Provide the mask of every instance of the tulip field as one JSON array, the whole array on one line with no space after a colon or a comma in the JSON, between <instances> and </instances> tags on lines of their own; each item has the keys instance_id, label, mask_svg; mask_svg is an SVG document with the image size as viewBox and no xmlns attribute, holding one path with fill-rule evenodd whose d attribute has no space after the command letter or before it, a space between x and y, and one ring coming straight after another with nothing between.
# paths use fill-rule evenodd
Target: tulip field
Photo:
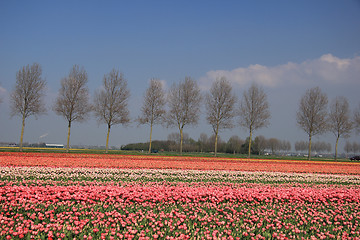
<instances>
[{"instance_id":1,"label":"tulip field","mask_svg":"<svg viewBox=\"0 0 360 240\"><path fill-rule=\"evenodd\" d=\"M108 155L48 153L12 153L2 152L0 158L0 239L360 239L360 163L281 160L180 157Z\"/></svg>"}]
</instances>

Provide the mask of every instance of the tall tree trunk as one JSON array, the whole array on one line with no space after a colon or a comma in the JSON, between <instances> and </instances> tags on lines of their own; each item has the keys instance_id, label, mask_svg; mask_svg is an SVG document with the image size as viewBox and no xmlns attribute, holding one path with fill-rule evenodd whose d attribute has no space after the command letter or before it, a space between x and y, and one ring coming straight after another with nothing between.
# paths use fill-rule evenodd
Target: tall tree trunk
<instances>
[{"instance_id":1,"label":"tall tree trunk","mask_svg":"<svg viewBox=\"0 0 360 240\"><path fill-rule=\"evenodd\" d=\"M309 139L308 154L308 160L311 160L311 143L312 137L310 133L309 135Z\"/></svg>"},{"instance_id":2,"label":"tall tree trunk","mask_svg":"<svg viewBox=\"0 0 360 240\"><path fill-rule=\"evenodd\" d=\"M217 156L217 152L218 138L219 124L218 122L217 124L215 134L215 141L214 154L215 158Z\"/></svg>"},{"instance_id":3,"label":"tall tree trunk","mask_svg":"<svg viewBox=\"0 0 360 240\"><path fill-rule=\"evenodd\" d=\"M150 136L149 145L149 149L148 153L150 154L151 153L152 139L152 132L153 124L151 121L150 126Z\"/></svg>"},{"instance_id":4,"label":"tall tree trunk","mask_svg":"<svg viewBox=\"0 0 360 240\"><path fill-rule=\"evenodd\" d=\"M338 135L336 139L335 152L335 162L337 159L337 152L339 137L341 136Z\"/></svg>"},{"instance_id":5,"label":"tall tree trunk","mask_svg":"<svg viewBox=\"0 0 360 240\"><path fill-rule=\"evenodd\" d=\"M71 125L71 121L69 121L68 123L68 127L67 142L67 147L66 151L68 154L70 146L70 144L69 146L70 142L70 133Z\"/></svg>"},{"instance_id":6,"label":"tall tree trunk","mask_svg":"<svg viewBox=\"0 0 360 240\"><path fill-rule=\"evenodd\" d=\"M182 155L183 145L183 128L180 128L180 155Z\"/></svg>"},{"instance_id":7,"label":"tall tree trunk","mask_svg":"<svg viewBox=\"0 0 360 240\"><path fill-rule=\"evenodd\" d=\"M20 140L20 144L19 151L22 152L23 150L23 138L25 123L25 114L23 114L22 121L22 127Z\"/></svg>"},{"instance_id":8,"label":"tall tree trunk","mask_svg":"<svg viewBox=\"0 0 360 240\"><path fill-rule=\"evenodd\" d=\"M109 123L108 126L107 136L106 143L106 153L108 153L108 148L109 138L111 126Z\"/></svg>"},{"instance_id":9,"label":"tall tree trunk","mask_svg":"<svg viewBox=\"0 0 360 240\"><path fill-rule=\"evenodd\" d=\"M218 134L216 131L215 136L215 144L214 148L215 152L214 150L214 155L216 158L217 154L217 146L218 138Z\"/></svg>"},{"instance_id":10,"label":"tall tree trunk","mask_svg":"<svg viewBox=\"0 0 360 240\"><path fill-rule=\"evenodd\" d=\"M252 129L250 126L250 133L249 142L248 153L248 157L250 160L251 152L251 144L252 140L251 142L252 138Z\"/></svg>"}]
</instances>

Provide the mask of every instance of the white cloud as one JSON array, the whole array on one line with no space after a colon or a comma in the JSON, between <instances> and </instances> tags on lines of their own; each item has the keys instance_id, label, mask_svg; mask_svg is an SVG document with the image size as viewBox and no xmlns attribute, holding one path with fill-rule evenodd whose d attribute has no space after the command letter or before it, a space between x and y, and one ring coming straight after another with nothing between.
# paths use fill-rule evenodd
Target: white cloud
<instances>
[{"instance_id":1,"label":"white cloud","mask_svg":"<svg viewBox=\"0 0 360 240\"><path fill-rule=\"evenodd\" d=\"M7 90L4 88L0 86L0 95L3 95L7 93Z\"/></svg>"},{"instance_id":2,"label":"white cloud","mask_svg":"<svg viewBox=\"0 0 360 240\"><path fill-rule=\"evenodd\" d=\"M288 83L293 84L306 85L313 82L322 83L342 84L343 83L360 83L358 78L360 75L360 58L359 56L347 59L343 59L336 57L331 54L326 54L317 59L309 60L299 63L295 63L291 62L284 64L272 67L265 66L257 64L244 68L238 68L230 71L222 70L214 70L207 72L206 76L202 77L200 80L200 85L202 89L209 89L211 84L216 78L225 77L235 85L237 85L241 87L250 83L255 82L268 87L275 87L279 85Z\"/></svg>"},{"instance_id":3,"label":"white cloud","mask_svg":"<svg viewBox=\"0 0 360 240\"><path fill-rule=\"evenodd\" d=\"M6 89L0 86L0 103L6 101L8 97L8 93Z\"/></svg>"},{"instance_id":4,"label":"white cloud","mask_svg":"<svg viewBox=\"0 0 360 240\"><path fill-rule=\"evenodd\" d=\"M320 59L322 62L326 62L331 64L335 64L336 67L340 69L345 69L349 66L351 62L350 59L340 59L336 57L331 55L332 54L325 54L327 55L323 55Z\"/></svg>"}]
</instances>

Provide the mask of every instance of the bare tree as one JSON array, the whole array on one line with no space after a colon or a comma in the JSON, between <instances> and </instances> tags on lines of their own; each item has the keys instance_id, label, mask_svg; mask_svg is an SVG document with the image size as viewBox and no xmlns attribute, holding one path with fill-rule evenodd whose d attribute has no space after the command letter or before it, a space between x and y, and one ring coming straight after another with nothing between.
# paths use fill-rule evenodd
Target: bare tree
<instances>
[{"instance_id":1,"label":"bare tree","mask_svg":"<svg viewBox=\"0 0 360 240\"><path fill-rule=\"evenodd\" d=\"M152 135L153 125L158 124L163 122L163 117L166 112L165 107L166 102L165 95L166 94L160 81L156 79L151 79L149 88L146 91L142 108L141 107L142 115L138 118L139 124L149 124L150 126L149 154L151 151Z\"/></svg>"},{"instance_id":2,"label":"bare tree","mask_svg":"<svg viewBox=\"0 0 360 240\"><path fill-rule=\"evenodd\" d=\"M295 149L296 151L300 151L301 152L306 150L307 149L308 143L304 141L297 141L295 144Z\"/></svg>"},{"instance_id":3,"label":"bare tree","mask_svg":"<svg viewBox=\"0 0 360 240\"><path fill-rule=\"evenodd\" d=\"M178 132L173 132L169 134L168 133L167 140L175 143L178 144L180 143L180 136ZM184 136L188 134L184 133Z\"/></svg>"},{"instance_id":4,"label":"bare tree","mask_svg":"<svg viewBox=\"0 0 360 240\"><path fill-rule=\"evenodd\" d=\"M301 129L302 129L307 133L309 138L308 146L308 160L312 159L311 158L311 142L312 136L323 133L327 131L327 106L328 100L326 94L322 93L319 87L308 89L304 96L300 99L299 109L297 113L297 123Z\"/></svg>"},{"instance_id":5,"label":"bare tree","mask_svg":"<svg viewBox=\"0 0 360 240\"><path fill-rule=\"evenodd\" d=\"M358 143L354 142L353 141L352 148L354 153L355 153L359 152L360 146Z\"/></svg>"},{"instance_id":6,"label":"bare tree","mask_svg":"<svg viewBox=\"0 0 360 240\"><path fill-rule=\"evenodd\" d=\"M103 77L103 85L101 89L95 93L94 102L94 106L93 106L95 115L99 123L103 123L107 124L106 151L108 154L108 147L110 131L111 127L116 124L125 124L130 121L129 117L128 104L128 100L130 96L130 92L127 88L127 84L126 80L123 76L123 74L118 71L114 69L111 72Z\"/></svg>"},{"instance_id":7,"label":"bare tree","mask_svg":"<svg viewBox=\"0 0 360 240\"><path fill-rule=\"evenodd\" d=\"M352 144L348 141L346 141L346 144L344 146L344 151L348 154L353 151L353 144Z\"/></svg>"},{"instance_id":8,"label":"bare tree","mask_svg":"<svg viewBox=\"0 0 360 240\"><path fill-rule=\"evenodd\" d=\"M234 154L237 152L238 153L240 153L241 149L241 146L246 142L238 137L239 136L234 135L230 137L227 143L228 150L226 151L231 152Z\"/></svg>"},{"instance_id":9,"label":"bare tree","mask_svg":"<svg viewBox=\"0 0 360 240\"><path fill-rule=\"evenodd\" d=\"M223 141L221 138L221 136L218 136L217 141L217 146L218 152L226 152L226 147L227 142ZM208 149L212 152L216 151L215 150L215 144L216 138L215 134L212 134L209 138L207 143L208 147Z\"/></svg>"},{"instance_id":10,"label":"bare tree","mask_svg":"<svg viewBox=\"0 0 360 240\"><path fill-rule=\"evenodd\" d=\"M61 87L53 109L57 114L64 117L68 122L67 147L67 152L69 152L70 142L70 131L72 122L77 121L81 122L85 120L89 113L91 109L91 107L88 102L89 96L88 89L86 85L88 80L87 74L83 67L80 69L78 65L74 65L68 76L61 80Z\"/></svg>"},{"instance_id":11,"label":"bare tree","mask_svg":"<svg viewBox=\"0 0 360 240\"><path fill-rule=\"evenodd\" d=\"M336 136L335 153L335 160L337 160L337 152L338 142L340 137L349 137L350 132L353 128L353 124L351 121L351 115L348 102L346 98L344 97L338 97L336 98L335 98L330 107L329 120L329 130Z\"/></svg>"},{"instance_id":12,"label":"bare tree","mask_svg":"<svg viewBox=\"0 0 360 240\"><path fill-rule=\"evenodd\" d=\"M356 128L357 132L360 132L360 103L358 107L356 111L355 109L354 116L354 127Z\"/></svg>"},{"instance_id":13,"label":"bare tree","mask_svg":"<svg viewBox=\"0 0 360 240\"><path fill-rule=\"evenodd\" d=\"M196 125L198 121L199 117L200 110L201 98L200 90L196 82L189 77L186 77L185 80L178 85L174 84L171 88L168 95L169 112L167 118L168 124L169 126L173 125L178 127L180 134L180 154L182 154L183 142L183 130L184 126L189 125Z\"/></svg>"},{"instance_id":14,"label":"bare tree","mask_svg":"<svg viewBox=\"0 0 360 240\"><path fill-rule=\"evenodd\" d=\"M258 84L253 83L247 91L243 93L243 97L240 103L240 107L239 111L240 117L239 122L241 126L249 130L249 139L248 156L250 159L251 149L251 143L253 131L254 131L260 128L265 127L269 124L270 114L269 109L269 105L267 100L267 96L262 88L257 85Z\"/></svg>"},{"instance_id":15,"label":"bare tree","mask_svg":"<svg viewBox=\"0 0 360 240\"><path fill-rule=\"evenodd\" d=\"M255 138L254 145L255 145L259 155L264 154L264 150L266 149L267 141L267 140L264 136L260 135Z\"/></svg>"},{"instance_id":16,"label":"bare tree","mask_svg":"<svg viewBox=\"0 0 360 240\"><path fill-rule=\"evenodd\" d=\"M276 152L276 151L280 150L281 146L281 141L275 138L270 138L269 140L268 138L267 144L267 148L270 149L272 154L275 154Z\"/></svg>"},{"instance_id":17,"label":"bare tree","mask_svg":"<svg viewBox=\"0 0 360 240\"><path fill-rule=\"evenodd\" d=\"M222 78L218 79L213 83L209 93L206 94L206 99L207 121L211 125L214 132L215 138L215 144L214 150L215 157L217 154L218 134L221 129L232 128L233 126L233 118L235 115L234 106L236 102L236 96L232 92L232 88L230 83L223 76Z\"/></svg>"},{"instance_id":18,"label":"bare tree","mask_svg":"<svg viewBox=\"0 0 360 240\"><path fill-rule=\"evenodd\" d=\"M29 65L23 67L17 72L16 77L16 82L15 87L11 95L11 117L18 115L22 117L22 126L20 140L20 146L19 150L22 151L23 149L23 137L25 125L25 119L32 115L36 116L45 113L46 111L44 100L46 84L46 81L41 77L42 73L42 67L37 63L33 63L31 66Z\"/></svg>"},{"instance_id":19,"label":"bare tree","mask_svg":"<svg viewBox=\"0 0 360 240\"><path fill-rule=\"evenodd\" d=\"M168 135L167 140L172 143L171 147L171 151L175 151L179 148L180 144L180 138L181 138L179 133L177 132L173 132ZM188 133L183 133L183 145L185 145L189 142L190 138Z\"/></svg>"},{"instance_id":20,"label":"bare tree","mask_svg":"<svg viewBox=\"0 0 360 240\"><path fill-rule=\"evenodd\" d=\"M287 152L291 150L291 144L290 142L286 140L282 140L280 143L280 150L284 151L282 152Z\"/></svg>"},{"instance_id":21,"label":"bare tree","mask_svg":"<svg viewBox=\"0 0 360 240\"><path fill-rule=\"evenodd\" d=\"M199 147L200 152L205 152L206 150L206 145L208 141L208 137L207 134L203 133L201 133L199 138L198 141Z\"/></svg>"},{"instance_id":22,"label":"bare tree","mask_svg":"<svg viewBox=\"0 0 360 240\"><path fill-rule=\"evenodd\" d=\"M320 141L316 141L318 142L313 142L312 144L312 148L315 152L322 153L327 152L331 152L331 144L326 142Z\"/></svg>"}]
</instances>

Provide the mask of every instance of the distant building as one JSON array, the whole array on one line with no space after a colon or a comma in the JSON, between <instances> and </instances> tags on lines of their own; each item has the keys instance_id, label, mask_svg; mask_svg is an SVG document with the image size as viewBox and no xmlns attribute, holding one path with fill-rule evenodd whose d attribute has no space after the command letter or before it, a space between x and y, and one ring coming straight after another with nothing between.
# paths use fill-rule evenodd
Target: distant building
<instances>
[{"instance_id":1,"label":"distant building","mask_svg":"<svg viewBox=\"0 0 360 240\"><path fill-rule=\"evenodd\" d=\"M45 144L47 148L64 148L64 145L62 144Z\"/></svg>"}]
</instances>

